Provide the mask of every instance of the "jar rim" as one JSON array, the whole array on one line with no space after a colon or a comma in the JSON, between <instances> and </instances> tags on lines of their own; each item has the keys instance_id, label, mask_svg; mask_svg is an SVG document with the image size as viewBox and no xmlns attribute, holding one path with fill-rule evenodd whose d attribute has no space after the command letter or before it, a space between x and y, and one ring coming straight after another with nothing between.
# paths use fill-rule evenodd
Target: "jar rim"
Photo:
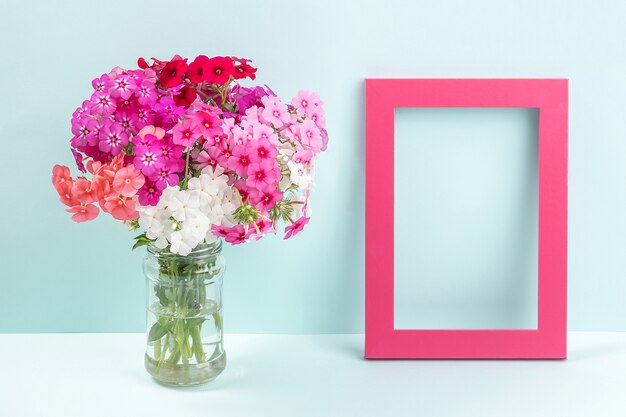
<instances>
[{"instance_id":1,"label":"jar rim","mask_svg":"<svg viewBox=\"0 0 626 417\"><path fill-rule=\"evenodd\" d=\"M168 256L179 257L192 257L211 256L216 255L220 253L222 249L222 239L218 238L217 240L211 243L207 243L203 242L199 244L187 255L180 255L169 251L169 246L164 249L161 249L156 246L154 242L150 242L147 246L147 250L149 254L156 256L163 256L170 257Z\"/></svg>"}]
</instances>

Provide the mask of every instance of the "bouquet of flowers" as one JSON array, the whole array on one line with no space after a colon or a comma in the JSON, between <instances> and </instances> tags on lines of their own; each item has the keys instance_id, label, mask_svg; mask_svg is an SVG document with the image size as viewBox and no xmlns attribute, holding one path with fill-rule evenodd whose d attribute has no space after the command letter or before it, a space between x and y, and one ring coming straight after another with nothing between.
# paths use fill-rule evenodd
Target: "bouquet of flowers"
<instances>
[{"instance_id":1,"label":"bouquet of flowers","mask_svg":"<svg viewBox=\"0 0 626 417\"><path fill-rule=\"evenodd\" d=\"M280 223L285 223L285 239L300 233L310 219L309 199L313 180L316 156L326 149L328 140L323 105L318 94L303 89L287 104L267 86L246 87L239 83L244 79L255 79L256 70L246 58L199 56L190 63L178 55L167 61L138 59L138 70L116 68L92 81L94 92L73 114L71 147L80 175L73 179L67 166L55 165L51 181L75 222L94 220L101 210L133 230L141 229L132 249L149 244L144 270L149 282L147 371L164 383L193 384L211 380L225 368L225 356L222 347L221 284L223 268L220 238L233 245L243 243L277 231Z\"/></svg>"},{"instance_id":2,"label":"bouquet of flowers","mask_svg":"<svg viewBox=\"0 0 626 417\"><path fill-rule=\"evenodd\" d=\"M127 70L118 67L92 81L94 92L73 114L71 148L79 170L84 174L73 179L67 166L56 165L53 170L52 183L75 222L83 222L96 218L101 210L135 230L141 228L143 233L136 237L135 247L150 243L179 255L188 255L198 244L213 242L219 237L232 244L238 244L276 232L280 221L286 222L285 239L298 234L310 220L309 199L317 153L325 150L328 142L323 105L317 93L302 90L289 103L285 103L267 86L243 87L240 80L255 79L257 69L250 65L250 60L231 57L208 57L201 54L190 63L178 55L166 62L152 58L151 66L143 57L138 60L139 69Z\"/></svg>"}]
</instances>

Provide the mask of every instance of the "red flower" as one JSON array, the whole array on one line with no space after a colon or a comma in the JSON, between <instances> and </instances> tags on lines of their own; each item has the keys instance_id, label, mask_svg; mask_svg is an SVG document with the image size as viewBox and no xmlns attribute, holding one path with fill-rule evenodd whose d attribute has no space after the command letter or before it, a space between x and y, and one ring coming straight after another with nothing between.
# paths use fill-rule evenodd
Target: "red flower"
<instances>
[{"instance_id":1,"label":"red flower","mask_svg":"<svg viewBox=\"0 0 626 417\"><path fill-rule=\"evenodd\" d=\"M208 60L206 64L207 68L204 74L205 79L208 83L213 84L217 84L222 85L226 83L231 75L234 75L235 70L232 59L228 57L215 57Z\"/></svg>"},{"instance_id":2,"label":"red flower","mask_svg":"<svg viewBox=\"0 0 626 417\"><path fill-rule=\"evenodd\" d=\"M149 65L146 60L142 57L140 57L137 62L139 68L144 69L148 68L149 66Z\"/></svg>"},{"instance_id":3,"label":"red flower","mask_svg":"<svg viewBox=\"0 0 626 417\"><path fill-rule=\"evenodd\" d=\"M208 57L203 55L199 55L189 66L186 73L188 79L194 84L198 84L205 80L205 75L208 74L209 69L208 65L209 59Z\"/></svg>"},{"instance_id":4,"label":"red flower","mask_svg":"<svg viewBox=\"0 0 626 417\"><path fill-rule=\"evenodd\" d=\"M242 79L247 77L253 80L256 78L255 71L256 73L257 69L248 64L252 60L238 58L234 57L230 57L234 63L234 71L232 75L234 79Z\"/></svg>"},{"instance_id":5,"label":"red flower","mask_svg":"<svg viewBox=\"0 0 626 417\"><path fill-rule=\"evenodd\" d=\"M161 85L165 88L173 87L179 85L182 81L183 76L188 67L185 59L176 59L178 60L173 60L167 63L160 73L159 76L159 81Z\"/></svg>"},{"instance_id":6,"label":"red flower","mask_svg":"<svg viewBox=\"0 0 626 417\"><path fill-rule=\"evenodd\" d=\"M188 86L184 86L180 91L178 95L173 95L173 99L176 105L177 106L187 108L194 102L197 96L196 91L192 88Z\"/></svg>"}]
</instances>

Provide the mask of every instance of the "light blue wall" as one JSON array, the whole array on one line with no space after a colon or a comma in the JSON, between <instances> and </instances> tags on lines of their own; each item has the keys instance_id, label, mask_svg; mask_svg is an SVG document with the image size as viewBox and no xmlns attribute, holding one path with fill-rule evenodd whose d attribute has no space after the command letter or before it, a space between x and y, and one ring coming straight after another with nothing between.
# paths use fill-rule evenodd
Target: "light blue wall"
<instances>
[{"instance_id":1,"label":"light blue wall","mask_svg":"<svg viewBox=\"0 0 626 417\"><path fill-rule=\"evenodd\" d=\"M626 24L626 2L620 1L392 1L342 1L288 2L241 0L234 2L109 1L105 2L3 0L0 4L0 95L0 203L0 332L63 331L140 331L143 325L144 291L140 267L141 253L131 253L128 233L104 217L91 224L72 224L49 184L50 168L55 162L72 163L67 146L70 113L89 94L91 78L116 65L132 67L137 57L208 54L230 54L252 58L259 68L258 80L271 86L281 97L289 97L302 87L319 91L326 103L331 145L319 161L313 220L300 238L286 243L274 238L227 250L229 266L225 291L228 332L357 332L363 330L364 266L364 162L363 77L570 77L570 196L569 297L570 328L581 330L626 330L626 196L626 81Z\"/></svg>"}]
</instances>

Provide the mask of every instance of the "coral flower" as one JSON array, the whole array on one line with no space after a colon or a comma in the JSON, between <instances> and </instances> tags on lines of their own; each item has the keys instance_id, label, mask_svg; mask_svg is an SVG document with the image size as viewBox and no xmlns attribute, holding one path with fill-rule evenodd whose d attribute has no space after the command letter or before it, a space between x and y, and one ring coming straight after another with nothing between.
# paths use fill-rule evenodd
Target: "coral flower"
<instances>
[{"instance_id":1,"label":"coral flower","mask_svg":"<svg viewBox=\"0 0 626 417\"><path fill-rule=\"evenodd\" d=\"M115 175L113 182L113 190L125 197L131 197L138 193L136 192L145 184L145 178L140 171L133 166L129 165L119 170Z\"/></svg>"},{"instance_id":2,"label":"coral flower","mask_svg":"<svg viewBox=\"0 0 626 417\"><path fill-rule=\"evenodd\" d=\"M165 135L165 131L163 128L154 126L152 125L147 125L142 128L136 135L144 139L145 135L152 135L158 140L162 140Z\"/></svg>"},{"instance_id":3,"label":"coral flower","mask_svg":"<svg viewBox=\"0 0 626 417\"><path fill-rule=\"evenodd\" d=\"M72 183L72 179L71 177L69 168L66 166L56 164L53 168L52 175L52 182L54 186L60 183L67 182Z\"/></svg>"},{"instance_id":4,"label":"coral flower","mask_svg":"<svg viewBox=\"0 0 626 417\"><path fill-rule=\"evenodd\" d=\"M73 186L71 192L82 204L87 204L95 202L98 198L97 191L92 182L84 178L78 178Z\"/></svg>"},{"instance_id":5,"label":"coral flower","mask_svg":"<svg viewBox=\"0 0 626 417\"><path fill-rule=\"evenodd\" d=\"M99 209L93 204L88 204L84 205L75 205L65 210L68 212L73 213L72 220L76 222L83 222L95 219L99 213Z\"/></svg>"},{"instance_id":6,"label":"coral flower","mask_svg":"<svg viewBox=\"0 0 626 417\"><path fill-rule=\"evenodd\" d=\"M137 219L139 217L139 213L137 212L135 204L133 200L125 198L122 196L110 196L105 199L104 206L105 210L111 214L115 219L122 221Z\"/></svg>"}]
</instances>

